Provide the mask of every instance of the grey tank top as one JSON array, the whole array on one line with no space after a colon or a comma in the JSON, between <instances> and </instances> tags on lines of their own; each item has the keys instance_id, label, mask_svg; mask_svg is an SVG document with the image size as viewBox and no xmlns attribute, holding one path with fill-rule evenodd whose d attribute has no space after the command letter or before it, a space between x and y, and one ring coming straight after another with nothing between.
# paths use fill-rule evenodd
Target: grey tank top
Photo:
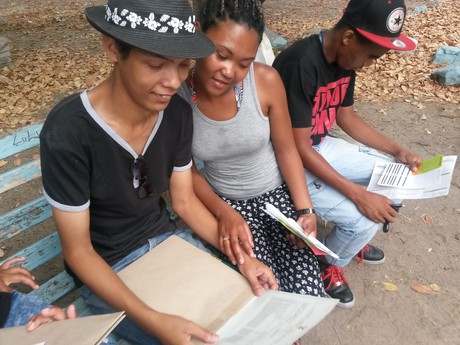
<instances>
[{"instance_id":1,"label":"grey tank top","mask_svg":"<svg viewBox=\"0 0 460 345\"><path fill-rule=\"evenodd\" d=\"M188 87L184 82L177 93L189 102L193 110L193 131L192 155L204 163L204 176L217 194L236 200L243 200L255 197L272 190L281 185L283 181L276 159L270 136L269 119L262 112L259 102L254 79L254 70L252 64L250 70L243 82L243 99L240 109L234 117L225 121L217 121L210 119L200 111L195 103L191 99L191 95Z\"/></svg>"}]
</instances>

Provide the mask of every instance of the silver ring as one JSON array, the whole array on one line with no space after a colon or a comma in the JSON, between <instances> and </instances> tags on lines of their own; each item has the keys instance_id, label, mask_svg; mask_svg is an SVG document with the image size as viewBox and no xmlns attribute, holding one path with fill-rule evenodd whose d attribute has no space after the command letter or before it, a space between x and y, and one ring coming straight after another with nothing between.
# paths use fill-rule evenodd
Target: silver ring
<instances>
[{"instance_id":1,"label":"silver ring","mask_svg":"<svg viewBox=\"0 0 460 345\"><path fill-rule=\"evenodd\" d=\"M225 236L225 238L224 236L222 240L225 241L229 240L231 238L227 236Z\"/></svg>"}]
</instances>

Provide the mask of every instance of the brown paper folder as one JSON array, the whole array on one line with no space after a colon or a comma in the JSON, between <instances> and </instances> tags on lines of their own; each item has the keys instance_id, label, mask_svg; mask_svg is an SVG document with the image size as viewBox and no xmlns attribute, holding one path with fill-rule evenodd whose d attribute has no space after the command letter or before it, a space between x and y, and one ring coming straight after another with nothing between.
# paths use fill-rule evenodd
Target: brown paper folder
<instances>
[{"instance_id":1,"label":"brown paper folder","mask_svg":"<svg viewBox=\"0 0 460 345\"><path fill-rule=\"evenodd\" d=\"M26 326L20 327L0 329L0 345L7 345L83 345L99 345L102 341L124 317L124 312L118 312L118 313L81 317L75 319L52 322L42 325L32 332L27 332Z\"/></svg>"},{"instance_id":2,"label":"brown paper folder","mask_svg":"<svg viewBox=\"0 0 460 345\"><path fill-rule=\"evenodd\" d=\"M266 291L262 297L255 297L246 279L237 272L217 259L176 236L172 236L151 251L123 270L119 274L128 287L155 310L184 317L211 331L219 333L220 338L219 345L291 345L324 318L336 306L336 300L277 291ZM194 344L202 344L198 339L193 339Z\"/></svg>"},{"instance_id":3,"label":"brown paper folder","mask_svg":"<svg viewBox=\"0 0 460 345\"><path fill-rule=\"evenodd\" d=\"M247 281L243 276L214 257L176 236L172 236L145 255L121 271L119 275L129 288L147 304L157 311L181 316L188 319L209 330L216 331L248 301L255 297Z\"/></svg>"}]
</instances>

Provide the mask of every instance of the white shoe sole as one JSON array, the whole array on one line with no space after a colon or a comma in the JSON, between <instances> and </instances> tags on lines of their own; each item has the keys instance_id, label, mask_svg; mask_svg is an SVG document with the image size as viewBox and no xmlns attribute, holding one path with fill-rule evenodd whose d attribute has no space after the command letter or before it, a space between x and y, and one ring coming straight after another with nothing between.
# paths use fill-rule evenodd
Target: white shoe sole
<instances>
[{"instance_id":1,"label":"white shoe sole","mask_svg":"<svg viewBox=\"0 0 460 345\"><path fill-rule=\"evenodd\" d=\"M379 265L384 263L386 259L386 257L383 257L382 259L378 261L368 260L363 259L362 263L369 265Z\"/></svg>"},{"instance_id":2,"label":"white shoe sole","mask_svg":"<svg viewBox=\"0 0 460 345\"><path fill-rule=\"evenodd\" d=\"M354 307L355 303L355 299L353 297L353 300L351 302L345 303L340 302L340 300L338 301L337 306L338 307L345 309L348 309ZM326 292L326 294L328 298L332 298L333 297L329 296Z\"/></svg>"}]
</instances>

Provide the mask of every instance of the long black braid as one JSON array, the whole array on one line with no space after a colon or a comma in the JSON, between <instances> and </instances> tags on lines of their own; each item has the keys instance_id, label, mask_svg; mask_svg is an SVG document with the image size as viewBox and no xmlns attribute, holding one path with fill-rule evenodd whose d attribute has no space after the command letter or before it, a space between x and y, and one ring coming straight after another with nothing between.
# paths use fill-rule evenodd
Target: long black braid
<instances>
[{"instance_id":1,"label":"long black braid","mask_svg":"<svg viewBox=\"0 0 460 345\"><path fill-rule=\"evenodd\" d=\"M258 34L261 42L265 26L263 13L261 8L261 4L259 0L206 0L198 14L199 21L201 25L201 29L204 33L210 28L217 25L220 22L231 20L239 24L246 24L250 29L254 29Z\"/></svg>"}]
</instances>

